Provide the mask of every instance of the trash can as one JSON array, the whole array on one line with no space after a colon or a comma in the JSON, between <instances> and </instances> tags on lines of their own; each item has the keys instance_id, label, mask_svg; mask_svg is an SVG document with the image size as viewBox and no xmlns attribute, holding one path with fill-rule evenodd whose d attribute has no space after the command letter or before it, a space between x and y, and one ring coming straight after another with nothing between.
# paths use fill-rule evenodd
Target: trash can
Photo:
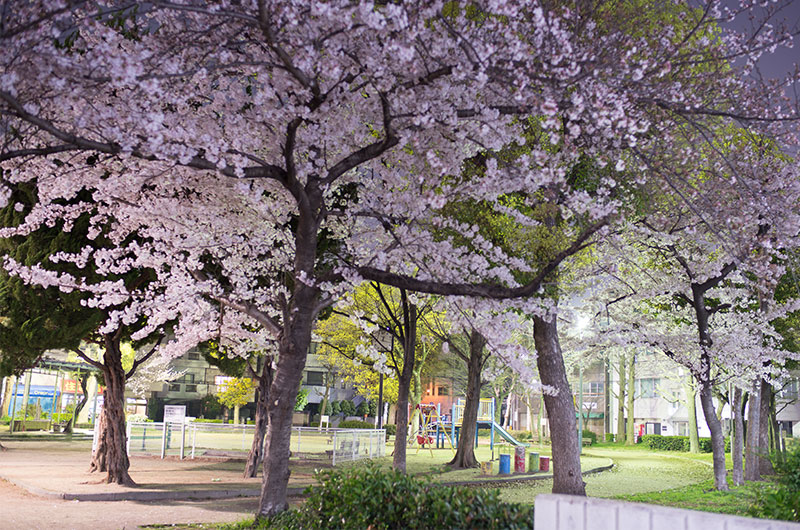
<instances>
[{"instance_id":1,"label":"trash can","mask_svg":"<svg viewBox=\"0 0 800 530\"><path fill-rule=\"evenodd\" d=\"M481 470L483 475L491 475L492 473L492 463L493 462L490 461L486 462L482 462L481 465Z\"/></svg>"},{"instance_id":2,"label":"trash can","mask_svg":"<svg viewBox=\"0 0 800 530\"><path fill-rule=\"evenodd\" d=\"M540 461L539 470L544 472L548 472L550 468L550 457L545 456L541 456Z\"/></svg>"},{"instance_id":3,"label":"trash can","mask_svg":"<svg viewBox=\"0 0 800 530\"><path fill-rule=\"evenodd\" d=\"M507 475L511 473L511 454L499 454L499 475Z\"/></svg>"},{"instance_id":4,"label":"trash can","mask_svg":"<svg viewBox=\"0 0 800 530\"><path fill-rule=\"evenodd\" d=\"M525 446L518 446L515 448L514 469L514 473L525 473Z\"/></svg>"},{"instance_id":5,"label":"trash can","mask_svg":"<svg viewBox=\"0 0 800 530\"><path fill-rule=\"evenodd\" d=\"M540 461L539 459L540 457L539 453L533 452L528 454L528 472L535 473L539 471Z\"/></svg>"}]
</instances>

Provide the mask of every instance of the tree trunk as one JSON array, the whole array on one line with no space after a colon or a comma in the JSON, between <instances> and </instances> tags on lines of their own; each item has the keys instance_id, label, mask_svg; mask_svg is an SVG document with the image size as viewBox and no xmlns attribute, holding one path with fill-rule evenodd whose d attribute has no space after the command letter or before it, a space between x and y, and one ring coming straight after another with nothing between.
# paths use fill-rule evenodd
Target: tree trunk
<instances>
[{"instance_id":1,"label":"tree trunk","mask_svg":"<svg viewBox=\"0 0 800 530\"><path fill-rule=\"evenodd\" d=\"M700 388L700 399L705 419L711 434L711 441L713 456L713 463L715 488L720 491L728 491L728 486L726 477L725 456L724 448L725 444L720 420L716 416L713 400L710 381L698 381Z\"/></svg>"},{"instance_id":2,"label":"tree trunk","mask_svg":"<svg viewBox=\"0 0 800 530\"><path fill-rule=\"evenodd\" d=\"M756 481L761 480L761 455L760 440L761 408L761 379L759 376L754 382L751 388L748 403L748 412L745 454L745 479L751 481Z\"/></svg>"},{"instance_id":3,"label":"tree trunk","mask_svg":"<svg viewBox=\"0 0 800 530\"><path fill-rule=\"evenodd\" d=\"M634 420L635 404L635 353L632 351L628 358L627 377L627 404L626 445L634 445L636 442L636 437Z\"/></svg>"},{"instance_id":4,"label":"tree trunk","mask_svg":"<svg viewBox=\"0 0 800 530\"><path fill-rule=\"evenodd\" d=\"M322 415L331 415L326 412L329 407L329 400L331 387L334 382L335 378L333 373L329 371L326 375L325 380L325 389L322 403L320 409L320 414L318 430L321 431L323 422L322 421ZM331 425L329 421L328 426Z\"/></svg>"},{"instance_id":5,"label":"tree trunk","mask_svg":"<svg viewBox=\"0 0 800 530\"><path fill-rule=\"evenodd\" d=\"M735 386L733 390L732 399L732 404L734 411L734 428L732 446L733 480L735 486L743 485L744 481L743 463L744 429L743 408L742 397L743 393L741 388Z\"/></svg>"},{"instance_id":6,"label":"tree trunk","mask_svg":"<svg viewBox=\"0 0 800 530\"><path fill-rule=\"evenodd\" d=\"M105 387L103 404L98 435L98 445L90 465L90 472L107 472L106 482L129 486L136 485L128 473L129 463L127 452L126 424L125 417L125 389L126 375L122 366L119 333L113 335L109 334L104 337L105 351L103 361L103 370Z\"/></svg>"},{"instance_id":7,"label":"tree trunk","mask_svg":"<svg viewBox=\"0 0 800 530\"><path fill-rule=\"evenodd\" d=\"M408 434L408 419L409 392L414 369L417 325L417 309L415 305L410 303L406 305L408 310L403 312L405 333L402 340L403 356L403 365L398 384L398 397L396 419L396 433L393 460L393 468L405 474L406 468L406 454ZM406 299L405 291L401 291L401 296Z\"/></svg>"},{"instance_id":8,"label":"tree trunk","mask_svg":"<svg viewBox=\"0 0 800 530\"><path fill-rule=\"evenodd\" d=\"M254 437L243 474L244 478L251 478L256 476L259 465L263 459L264 438L266 433L269 417L268 413L269 399L269 392L272 381L272 370L270 364L270 359L264 359L264 364L258 378L258 384L255 394L255 400Z\"/></svg>"},{"instance_id":9,"label":"tree trunk","mask_svg":"<svg viewBox=\"0 0 800 530\"><path fill-rule=\"evenodd\" d=\"M684 386L686 395L686 402L688 418L688 434L690 445L690 453L698 454L700 453L698 425L697 420L696 393L692 375L690 374Z\"/></svg>"},{"instance_id":10,"label":"tree trunk","mask_svg":"<svg viewBox=\"0 0 800 530\"><path fill-rule=\"evenodd\" d=\"M454 457L448 464L454 469L460 469L478 467L478 462L474 454L474 443L477 430L477 419L480 401L481 379L481 374L483 362L483 353L486 343L485 337L473 329L470 335L470 355L468 365L466 397L457 449Z\"/></svg>"},{"instance_id":11,"label":"tree trunk","mask_svg":"<svg viewBox=\"0 0 800 530\"><path fill-rule=\"evenodd\" d=\"M760 399L759 447L759 451L760 471L761 475L774 475L774 469L769 457L769 434L770 424L772 420L772 406L773 394L771 385L762 378L760 385L761 394Z\"/></svg>"},{"instance_id":12,"label":"tree trunk","mask_svg":"<svg viewBox=\"0 0 800 530\"><path fill-rule=\"evenodd\" d=\"M9 415L10 417L9 411L11 400L12 392L15 392L14 383L16 378L13 376L9 376L4 379L5 383L5 390L3 393L3 398L2 405L0 405L0 416Z\"/></svg>"},{"instance_id":13,"label":"tree trunk","mask_svg":"<svg viewBox=\"0 0 800 530\"><path fill-rule=\"evenodd\" d=\"M507 429L511 429L511 409L513 394L513 390L516 384L516 374L512 375L511 385L505 401L506 403L506 409L505 414L503 420L503 427Z\"/></svg>"},{"instance_id":14,"label":"tree trunk","mask_svg":"<svg viewBox=\"0 0 800 530\"><path fill-rule=\"evenodd\" d=\"M276 371L269 391L268 412L261 495L257 517L269 517L287 509L287 488L290 474L289 463L293 410L300 385L310 343L317 295L312 289L301 284L296 289L294 295L295 310L284 322L284 328L279 341L279 354Z\"/></svg>"},{"instance_id":15,"label":"tree trunk","mask_svg":"<svg viewBox=\"0 0 800 530\"><path fill-rule=\"evenodd\" d=\"M625 421L625 387L627 383L625 365L626 361L624 355L620 355L618 372L619 376L617 400L617 426L616 431L617 437L616 442L626 442Z\"/></svg>"},{"instance_id":16,"label":"tree trunk","mask_svg":"<svg viewBox=\"0 0 800 530\"><path fill-rule=\"evenodd\" d=\"M73 434L75 424L80 413L83 409L88 401L88 379L90 374L88 372L78 373L77 378L76 385L79 381L82 391L82 396L80 400L76 402L72 416L64 428L64 434Z\"/></svg>"},{"instance_id":17,"label":"tree trunk","mask_svg":"<svg viewBox=\"0 0 800 530\"><path fill-rule=\"evenodd\" d=\"M570 388L568 383L559 341L555 315L549 321L535 315L534 319L534 340L537 353L537 364L542 384L550 387L555 390L555 395L545 395L544 399L550 424L550 434L553 453L553 493L580 495L585 496L585 484L582 479L580 464L580 442L577 431L576 416Z\"/></svg>"},{"instance_id":18,"label":"tree trunk","mask_svg":"<svg viewBox=\"0 0 800 530\"><path fill-rule=\"evenodd\" d=\"M540 393L539 408L539 412L537 418L537 435L540 448L543 446L544 431L543 422L543 416L545 412L545 408L544 395Z\"/></svg>"}]
</instances>

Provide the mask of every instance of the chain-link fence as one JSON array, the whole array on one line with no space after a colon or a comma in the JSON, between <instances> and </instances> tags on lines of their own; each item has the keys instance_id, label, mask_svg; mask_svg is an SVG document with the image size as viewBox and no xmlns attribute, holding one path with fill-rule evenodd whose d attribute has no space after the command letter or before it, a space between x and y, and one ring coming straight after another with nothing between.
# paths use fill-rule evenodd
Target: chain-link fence
<instances>
[{"instance_id":1,"label":"chain-link fence","mask_svg":"<svg viewBox=\"0 0 800 530\"><path fill-rule=\"evenodd\" d=\"M198 456L244 456L249 452L255 431L254 425L201 423L128 422L128 454L151 454L184 458L194 458ZM295 426L292 430L291 445L292 457L300 459L327 461L334 465L341 462L380 457L386 455L385 430L359 429L321 429Z\"/></svg>"}]
</instances>

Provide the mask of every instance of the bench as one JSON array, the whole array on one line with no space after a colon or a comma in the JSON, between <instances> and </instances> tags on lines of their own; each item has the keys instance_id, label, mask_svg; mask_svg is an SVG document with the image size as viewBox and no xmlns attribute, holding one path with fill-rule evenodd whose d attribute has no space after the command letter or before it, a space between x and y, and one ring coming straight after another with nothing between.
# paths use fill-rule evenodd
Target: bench
<instances>
[{"instance_id":1,"label":"bench","mask_svg":"<svg viewBox=\"0 0 800 530\"><path fill-rule=\"evenodd\" d=\"M582 445L585 446L591 446L592 444L592 439L590 438L582 438Z\"/></svg>"}]
</instances>

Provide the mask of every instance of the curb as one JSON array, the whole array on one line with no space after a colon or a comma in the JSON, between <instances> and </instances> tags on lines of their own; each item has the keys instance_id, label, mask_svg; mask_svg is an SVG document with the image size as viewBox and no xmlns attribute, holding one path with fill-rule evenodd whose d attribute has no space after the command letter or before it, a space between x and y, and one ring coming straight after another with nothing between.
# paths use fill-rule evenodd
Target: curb
<instances>
[{"instance_id":1,"label":"curb","mask_svg":"<svg viewBox=\"0 0 800 530\"><path fill-rule=\"evenodd\" d=\"M465 486L488 487L496 487L508 484L517 484L542 480L553 479L553 473L548 474L536 474L505 479L490 479L479 481L467 481L439 482L433 483L437 485L450 486ZM614 465L613 461L608 465L590 469L582 472L582 476L599 473L613 469Z\"/></svg>"}]
</instances>

